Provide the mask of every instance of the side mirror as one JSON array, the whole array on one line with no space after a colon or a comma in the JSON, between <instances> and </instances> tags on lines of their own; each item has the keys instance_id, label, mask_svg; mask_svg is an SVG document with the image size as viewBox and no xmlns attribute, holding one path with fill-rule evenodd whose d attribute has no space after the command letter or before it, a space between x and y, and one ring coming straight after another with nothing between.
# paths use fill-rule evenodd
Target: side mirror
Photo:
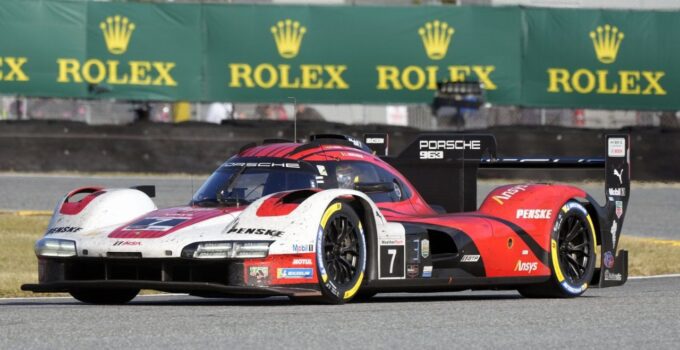
<instances>
[{"instance_id":1,"label":"side mirror","mask_svg":"<svg viewBox=\"0 0 680 350\"><path fill-rule=\"evenodd\" d=\"M395 190L395 184L392 182L377 182L373 183L354 183L354 189L366 193L387 193L391 192Z\"/></svg>"}]
</instances>

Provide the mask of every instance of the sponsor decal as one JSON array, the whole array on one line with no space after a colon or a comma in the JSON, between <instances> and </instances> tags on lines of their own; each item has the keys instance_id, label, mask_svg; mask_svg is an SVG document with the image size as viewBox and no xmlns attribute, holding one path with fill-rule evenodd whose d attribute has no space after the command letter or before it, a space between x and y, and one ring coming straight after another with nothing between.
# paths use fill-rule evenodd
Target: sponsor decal
<instances>
[{"instance_id":1,"label":"sponsor decal","mask_svg":"<svg viewBox=\"0 0 680 350\"><path fill-rule=\"evenodd\" d=\"M537 270L538 264L537 262L523 262L520 260L518 260L513 271L528 272L530 275L532 272Z\"/></svg>"},{"instance_id":2,"label":"sponsor decal","mask_svg":"<svg viewBox=\"0 0 680 350\"><path fill-rule=\"evenodd\" d=\"M406 242L402 239L381 239L380 241L380 245L404 245L405 243Z\"/></svg>"},{"instance_id":3,"label":"sponsor decal","mask_svg":"<svg viewBox=\"0 0 680 350\"><path fill-rule=\"evenodd\" d=\"M661 78L667 74L663 71L639 70L627 70L611 71L607 69L598 69L594 71L582 68L572 71L566 68L547 68L548 80L547 92L552 93L569 93L607 95L667 95L666 90L662 87ZM589 36L592 42L596 59L603 64L607 65L615 62L625 35L616 26L605 24L590 32ZM616 154L617 158L625 156L625 140L614 138L613 148L610 140L608 151L608 155Z\"/></svg>"},{"instance_id":4,"label":"sponsor decal","mask_svg":"<svg viewBox=\"0 0 680 350\"><path fill-rule=\"evenodd\" d=\"M622 279L622 274L620 273L612 273L608 270L605 270L604 279L610 281L621 281Z\"/></svg>"},{"instance_id":5,"label":"sponsor decal","mask_svg":"<svg viewBox=\"0 0 680 350\"><path fill-rule=\"evenodd\" d=\"M46 233L46 235L54 234L59 233L74 233L79 231L83 229L79 227L73 227L67 226L65 227L54 227L49 229Z\"/></svg>"},{"instance_id":6,"label":"sponsor decal","mask_svg":"<svg viewBox=\"0 0 680 350\"><path fill-rule=\"evenodd\" d=\"M617 218L619 218L620 219L623 214L623 202L621 201L615 201L615 205L616 207L615 211Z\"/></svg>"},{"instance_id":7,"label":"sponsor decal","mask_svg":"<svg viewBox=\"0 0 680 350\"><path fill-rule=\"evenodd\" d=\"M463 255L460 261L461 262L475 262L479 261L480 257L480 255Z\"/></svg>"},{"instance_id":8,"label":"sponsor decal","mask_svg":"<svg viewBox=\"0 0 680 350\"><path fill-rule=\"evenodd\" d=\"M249 285L254 285L259 286L268 284L269 272L269 268L266 266L251 266L248 270L249 281Z\"/></svg>"},{"instance_id":9,"label":"sponsor decal","mask_svg":"<svg viewBox=\"0 0 680 350\"><path fill-rule=\"evenodd\" d=\"M123 231L167 231L183 223L189 219L186 218L160 217L148 217L131 224L123 229Z\"/></svg>"},{"instance_id":10,"label":"sponsor decal","mask_svg":"<svg viewBox=\"0 0 680 350\"><path fill-rule=\"evenodd\" d=\"M120 240L115 242L111 245L116 246L141 246L141 242L139 241L122 241Z\"/></svg>"},{"instance_id":11,"label":"sponsor decal","mask_svg":"<svg viewBox=\"0 0 680 350\"><path fill-rule=\"evenodd\" d=\"M375 137L371 138L366 138L366 144L383 144L385 143L385 139L383 138L378 138Z\"/></svg>"},{"instance_id":12,"label":"sponsor decal","mask_svg":"<svg viewBox=\"0 0 680 350\"><path fill-rule=\"evenodd\" d=\"M226 234L251 234L267 236L276 237L282 237L284 233L283 231L267 229L259 228L237 228L235 227L228 230Z\"/></svg>"},{"instance_id":13,"label":"sponsor decal","mask_svg":"<svg viewBox=\"0 0 680 350\"><path fill-rule=\"evenodd\" d=\"M528 255L529 254L528 250L522 250L521 253L523 255Z\"/></svg>"},{"instance_id":14,"label":"sponsor decal","mask_svg":"<svg viewBox=\"0 0 680 350\"><path fill-rule=\"evenodd\" d=\"M625 197L626 195L626 189L623 187L619 187L621 188L609 188L608 191L609 196L616 196Z\"/></svg>"},{"instance_id":15,"label":"sponsor decal","mask_svg":"<svg viewBox=\"0 0 680 350\"><path fill-rule=\"evenodd\" d=\"M605 267L609 268L613 268L614 267L615 259L613 255L610 251L606 251L604 255L604 263Z\"/></svg>"},{"instance_id":16,"label":"sponsor decal","mask_svg":"<svg viewBox=\"0 0 680 350\"><path fill-rule=\"evenodd\" d=\"M615 248L616 244L616 233L618 228L618 224L616 220L613 220L613 222L610 230L612 242L612 244Z\"/></svg>"},{"instance_id":17,"label":"sponsor decal","mask_svg":"<svg viewBox=\"0 0 680 350\"><path fill-rule=\"evenodd\" d=\"M525 191L530 186L526 185L515 185L502 192L500 195L496 195L492 197L498 204L503 205L505 200L506 201L510 199L516 194L520 192Z\"/></svg>"},{"instance_id":18,"label":"sponsor decal","mask_svg":"<svg viewBox=\"0 0 680 350\"><path fill-rule=\"evenodd\" d=\"M312 244L292 244L292 250L297 253L308 252L313 252L314 250L314 245Z\"/></svg>"},{"instance_id":19,"label":"sponsor decal","mask_svg":"<svg viewBox=\"0 0 680 350\"><path fill-rule=\"evenodd\" d=\"M432 276L432 266L424 266L423 269L422 277L427 278L433 277Z\"/></svg>"},{"instance_id":20,"label":"sponsor decal","mask_svg":"<svg viewBox=\"0 0 680 350\"><path fill-rule=\"evenodd\" d=\"M626 150L625 145L625 139L623 138L612 138L608 139L608 156L611 157L624 157L625 155Z\"/></svg>"},{"instance_id":21,"label":"sponsor decal","mask_svg":"<svg viewBox=\"0 0 680 350\"><path fill-rule=\"evenodd\" d=\"M418 277L419 271L419 265L415 264L410 264L408 265L407 266L407 277L410 278L414 278Z\"/></svg>"},{"instance_id":22,"label":"sponsor decal","mask_svg":"<svg viewBox=\"0 0 680 350\"><path fill-rule=\"evenodd\" d=\"M317 168L320 175L323 176L328 176L327 170L326 169L324 165L316 165Z\"/></svg>"},{"instance_id":23,"label":"sponsor decal","mask_svg":"<svg viewBox=\"0 0 680 350\"><path fill-rule=\"evenodd\" d=\"M428 239L423 239L420 244L421 248L421 256L426 259L427 258L430 256L430 243Z\"/></svg>"},{"instance_id":24,"label":"sponsor decal","mask_svg":"<svg viewBox=\"0 0 680 350\"><path fill-rule=\"evenodd\" d=\"M312 259L306 258L294 258L292 262L293 265L312 265Z\"/></svg>"},{"instance_id":25,"label":"sponsor decal","mask_svg":"<svg viewBox=\"0 0 680 350\"><path fill-rule=\"evenodd\" d=\"M311 279L313 276L313 268L277 268L277 279L299 279L301 278L306 279Z\"/></svg>"},{"instance_id":26,"label":"sponsor decal","mask_svg":"<svg viewBox=\"0 0 680 350\"><path fill-rule=\"evenodd\" d=\"M564 289L573 294L578 294L584 291L587 287L587 283L585 283L579 287L572 287L572 286L568 284L566 280L565 280L561 282L561 285Z\"/></svg>"},{"instance_id":27,"label":"sponsor decal","mask_svg":"<svg viewBox=\"0 0 680 350\"><path fill-rule=\"evenodd\" d=\"M616 169L613 169L613 174L618 177L619 181L621 185L623 184L622 180L622 176L624 171L623 167L620 171Z\"/></svg>"},{"instance_id":28,"label":"sponsor decal","mask_svg":"<svg viewBox=\"0 0 680 350\"><path fill-rule=\"evenodd\" d=\"M264 162L227 162L222 165L224 167L249 167L272 168L286 168L299 169L301 164L295 163L286 163Z\"/></svg>"},{"instance_id":29,"label":"sponsor decal","mask_svg":"<svg viewBox=\"0 0 680 350\"><path fill-rule=\"evenodd\" d=\"M516 213L516 218L520 219L551 219L552 214L552 210L548 209L518 209Z\"/></svg>"}]
</instances>

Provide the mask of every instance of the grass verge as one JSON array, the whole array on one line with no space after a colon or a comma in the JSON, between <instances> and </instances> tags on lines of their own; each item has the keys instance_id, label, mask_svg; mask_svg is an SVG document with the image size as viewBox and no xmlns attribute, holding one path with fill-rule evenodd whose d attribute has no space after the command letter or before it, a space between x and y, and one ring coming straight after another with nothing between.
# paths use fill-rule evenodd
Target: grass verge
<instances>
[{"instance_id":1,"label":"grass verge","mask_svg":"<svg viewBox=\"0 0 680 350\"><path fill-rule=\"evenodd\" d=\"M49 219L47 216L27 216L4 214L0 214L0 237L3 243L0 253L0 297L36 296L36 294L19 290L22 283L37 283L37 260L33 251L34 242L45 232ZM674 273L680 273L680 241L633 237L623 236L620 242L619 248L629 250L629 276L643 276Z\"/></svg>"}]
</instances>

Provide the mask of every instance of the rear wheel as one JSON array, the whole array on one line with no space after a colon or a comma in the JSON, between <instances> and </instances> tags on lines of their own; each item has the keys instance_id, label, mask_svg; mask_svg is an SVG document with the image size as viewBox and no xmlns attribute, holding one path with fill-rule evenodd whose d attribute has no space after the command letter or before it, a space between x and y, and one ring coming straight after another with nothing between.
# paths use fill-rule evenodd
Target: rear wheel
<instances>
[{"instance_id":1,"label":"rear wheel","mask_svg":"<svg viewBox=\"0 0 680 350\"><path fill-rule=\"evenodd\" d=\"M584 293L593 276L595 265L595 246L596 242L594 228L588 212L579 202L569 201L561 209L555 221L551 237L550 262L552 273L550 280L543 284L524 287L518 290L524 297L575 297Z\"/></svg>"},{"instance_id":2,"label":"rear wheel","mask_svg":"<svg viewBox=\"0 0 680 350\"><path fill-rule=\"evenodd\" d=\"M336 200L329 205L322 218L317 239L317 262L320 287L323 296L322 301L327 303L340 304L348 301L356 295L363 280L366 254L366 244L362 224L355 212L348 203Z\"/></svg>"},{"instance_id":3,"label":"rear wheel","mask_svg":"<svg viewBox=\"0 0 680 350\"><path fill-rule=\"evenodd\" d=\"M92 304L123 304L132 300L139 293L139 289L110 289L106 290L100 289L84 289L82 290L74 290L69 292L74 298L82 302Z\"/></svg>"}]
</instances>

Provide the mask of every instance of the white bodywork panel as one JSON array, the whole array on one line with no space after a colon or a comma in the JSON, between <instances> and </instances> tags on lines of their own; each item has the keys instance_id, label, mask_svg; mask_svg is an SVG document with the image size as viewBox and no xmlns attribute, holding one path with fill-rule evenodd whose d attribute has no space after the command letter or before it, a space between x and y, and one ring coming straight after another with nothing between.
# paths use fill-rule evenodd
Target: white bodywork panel
<instances>
[{"instance_id":1,"label":"white bodywork panel","mask_svg":"<svg viewBox=\"0 0 680 350\"><path fill-rule=\"evenodd\" d=\"M148 196L138 190L126 189L107 189L105 193L92 200L78 215L59 214L61 203L56 208L46 234L51 238L67 239L75 241L78 256L97 257L105 257L110 252L130 252L141 253L143 258L180 258L182 249L191 243L211 241L272 241L268 255L285 254L310 253L315 251L315 244L322 216L329 204L338 197L354 197L363 200L371 209L374 219L379 242L383 240L404 242L404 229L401 224L387 223L372 200L362 192L344 189L334 189L321 191L313 194L287 215L275 216L258 216L257 212L260 207L270 196L263 197L248 206L242 211L236 211L219 215L182 228L158 238L109 238L109 234L136 219L147 217L154 217L156 207ZM246 233L234 233L232 229L238 228L281 231L280 236ZM177 210L188 215L215 208L182 207ZM70 228L80 228L76 231L68 232ZM86 249L87 255L83 254Z\"/></svg>"}]
</instances>

